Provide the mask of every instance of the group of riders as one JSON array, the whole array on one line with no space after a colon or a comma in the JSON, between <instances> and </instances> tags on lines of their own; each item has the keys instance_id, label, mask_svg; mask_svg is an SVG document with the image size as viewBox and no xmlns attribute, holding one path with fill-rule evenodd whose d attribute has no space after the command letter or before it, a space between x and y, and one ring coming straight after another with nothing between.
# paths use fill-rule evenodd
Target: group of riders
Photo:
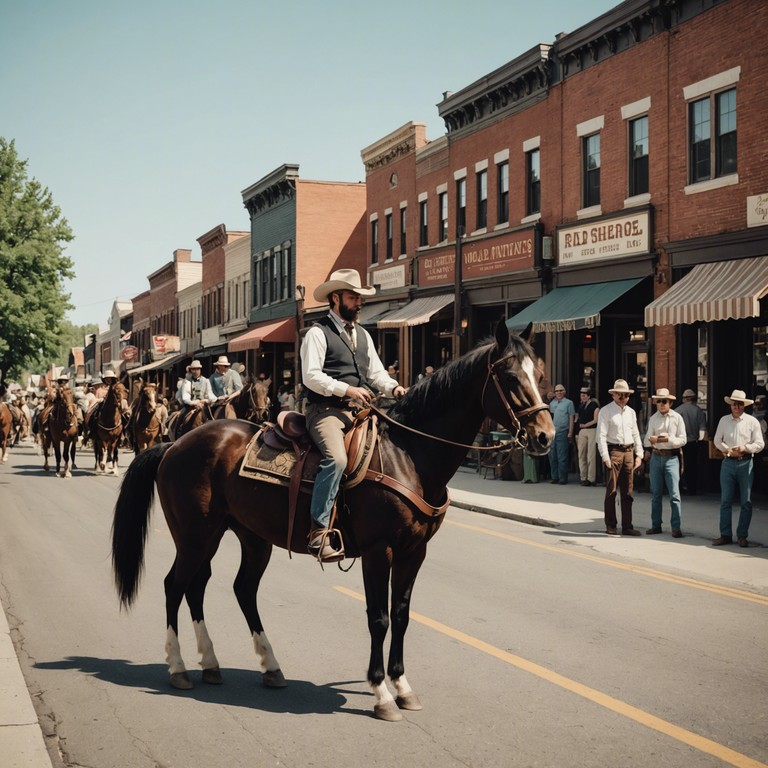
<instances>
[{"instance_id":1,"label":"group of riders","mask_svg":"<svg viewBox=\"0 0 768 768\"><path fill-rule=\"evenodd\" d=\"M157 396L153 411L157 426L158 440L172 440L203 421L224 417L227 404L243 388L244 382L239 372L233 368L226 356L220 356L214 365L214 373L208 378L202 376L202 364L196 359L187 367L185 376L179 378L174 398ZM78 429L78 444L86 446L108 392L115 387L123 429L122 446L137 451L133 437L135 424L140 416L139 408L145 383L137 378L131 386L125 379L121 382L114 370L108 369L86 382L79 382L71 389ZM48 386L37 389L25 389L14 383L0 383L0 408L6 407L11 414L12 426L9 444L13 445L30 436L37 443L40 437L40 416L61 398L65 388L71 388L71 377L63 370Z\"/></svg>"}]
</instances>

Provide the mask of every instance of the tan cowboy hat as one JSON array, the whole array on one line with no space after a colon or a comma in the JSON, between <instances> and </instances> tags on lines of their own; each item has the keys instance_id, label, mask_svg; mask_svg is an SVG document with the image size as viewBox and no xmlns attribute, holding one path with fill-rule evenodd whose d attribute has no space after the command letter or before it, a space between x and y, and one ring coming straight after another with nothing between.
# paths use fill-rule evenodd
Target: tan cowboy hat
<instances>
[{"instance_id":1,"label":"tan cowboy hat","mask_svg":"<svg viewBox=\"0 0 768 768\"><path fill-rule=\"evenodd\" d=\"M351 291L362 296L371 296L376 293L376 289L371 286L362 287L360 275L357 270L351 269L340 269L331 273L329 280L316 287L313 293L314 299L318 301L327 301L329 294L335 291L346 290Z\"/></svg>"},{"instance_id":2,"label":"tan cowboy hat","mask_svg":"<svg viewBox=\"0 0 768 768\"><path fill-rule=\"evenodd\" d=\"M113 378L117 378L116 374L115 373L112 369L107 369L102 375L102 379Z\"/></svg>"},{"instance_id":3,"label":"tan cowboy hat","mask_svg":"<svg viewBox=\"0 0 768 768\"><path fill-rule=\"evenodd\" d=\"M193 360L188 366L190 370L195 369L202 369L202 365L200 361L198 360Z\"/></svg>"},{"instance_id":4,"label":"tan cowboy hat","mask_svg":"<svg viewBox=\"0 0 768 768\"><path fill-rule=\"evenodd\" d=\"M672 400L676 400L675 396L670 394L668 388L661 388L656 391L656 394L651 396L651 400L663 399Z\"/></svg>"},{"instance_id":5,"label":"tan cowboy hat","mask_svg":"<svg viewBox=\"0 0 768 768\"><path fill-rule=\"evenodd\" d=\"M608 390L609 393L617 393L630 394L634 393L634 390L629 388L628 384L625 380L621 379L616 379L613 388Z\"/></svg>"},{"instance_id":6,"label":"tan cowboy hat","mask_svg":"<svg viewBox=\"0 0 768 768\"><path fill-rule=\"evenodd\" d=\"M683 393L682 397L685 399L688 398L696 398L697 396L695 392L691 389L686 389Z\"/></svg>"},{"instance_id":7,"label":"tan cowboy hat","mask_svg":"<svg viewBox=\"0 0 768 768\"><path fill-rule=\"evenodd\" d=\"M746 406L752 405L754 402L754 400L746 398L746 395L744 391L734 389L731 394L730 397L726 396L724 398L725 402L730 405L734 402L742 403Z\"/></svg>"},{"instance_id":8,"label":"tan cowboy hat","mask_svg":"<svg viewBox=\"0 0 768 768\"><path fill-rule=\"evenodd\" d=\"M229 367L231 364L226 356L222 355L215 361L214 366L225 366Z\"/></svg>"}]
</instances>

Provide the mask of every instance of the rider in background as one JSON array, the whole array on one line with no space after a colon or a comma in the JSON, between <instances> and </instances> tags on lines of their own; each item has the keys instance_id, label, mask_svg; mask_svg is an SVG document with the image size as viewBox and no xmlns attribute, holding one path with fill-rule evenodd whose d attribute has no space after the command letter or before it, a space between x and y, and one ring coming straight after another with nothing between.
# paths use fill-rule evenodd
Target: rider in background
<instances>
[{"instance_id":1,"label":"rider in background","mask_svg":"<svg viewBox=\"0 0 768 768\"><path fill-rule=\"evenodd\" d=\"M198 410L202 409L206 403L210 404L215 402L217 398L212 389L209 380L202 376L202 366L199 360L193 360L189 367L189 376L182 381L181 392L181 401L187 412L191 409Z\"/></svg>"},{"instance_id":2,"label":"rider in background","mask_svg":"<svg viewBox=\"0 0 768 768\"><path fill-rule=\"evenodd\" d=\"M244 387L241 379L239 373L232 369L227 356L220 356L214 364L215 370L210 379L210 384L214 394L220 399L229 399Z\"/></svg>"}]
</instances>

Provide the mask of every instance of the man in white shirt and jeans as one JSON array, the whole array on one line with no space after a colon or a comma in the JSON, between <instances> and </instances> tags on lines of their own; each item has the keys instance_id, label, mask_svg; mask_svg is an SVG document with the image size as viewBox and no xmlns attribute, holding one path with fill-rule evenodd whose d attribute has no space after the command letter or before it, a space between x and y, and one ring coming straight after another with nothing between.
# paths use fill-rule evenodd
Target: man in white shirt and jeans
<instances>
[{"instance_id":1,"label":"man in white shirt and jeans","mask_svg":"<svg viewBox=\"0 0 768 768\"><path fill-rule=\"evenodd\" d=\"M716 430L713 445L724 454L720 472L721 497L720 516L720 536L711 542L715 546L731 544L733 540L732 529L732 504L736 487L738 485L741 505L737 528L737 539L740 547L748 547L748 531L752 515L751 489L753 480L753 455L762 451L765 445L760 424L756 418L744 412L745 407L753 404L753 400L746 398L746 392L734 389L730 397L726 396L724 400L730 407L731 414L721 417Z\"/></svg>"},{"instance_id":2,"label":"man in white shirt and jeans","mask_svg":"<svg viewBox=\"0 0 768 768\"><path fill-rule=\"evenodd\" d=\"M302 383L306 390L305 416L309 433L323 456L314 484L310 510L312 519L308 550L322 562L333 562L344 558L329 531L330 518L347 460L343 433L353 424L354 414L350 402L371 403L374 391L398 399L407 391L388 374L377 353L372 339L366 330L356 322L363 304L363 297L375 294L375 287L363 287L358 271L342 268L332 273L329 280L317 287L313 294L316 301L328 301L330 311L308 329L301 347Z\"/></svg>"},{"instance_id":3,"label":"man in white shirt and jeans","mask_svg":"<svg viewBox=\"0 0 768 768\"><path fill-rule=\"evenodd\" d=\"M680 458L682 449L687 442L685 423L681 415L670 408L676 397L666 388L661 388L651 397L658 410L650 417L644 443L646 451L650 453L650 478L652 495L651 508L651 527L645 532L648 536L662 533L662 498L665 484L669 495L671 511L670 523L673 538L682 538L681 523L681 499L679 486L681 470Z\"/></svg>"},{"instance_id":4,"label":"man in white shirt and jeans","mask_svg":"<svg viewBox=\"0 0 768 768\"><path fill-rule=\"evenodd\" d=\"M634 392L623 379L616 379L613 389L609 389L613 402L601 408L598 415L597 430L597 438L598 450L606 468L606 491L604 503L604 515L607 534L617 535L616 495L618 490L621 494L622 535L639 536L640 532L632 526L633 480L634 470L638 468L642 462L643 450L635 412L628 404L628 398Z\"/></svg>"}]
</instances>

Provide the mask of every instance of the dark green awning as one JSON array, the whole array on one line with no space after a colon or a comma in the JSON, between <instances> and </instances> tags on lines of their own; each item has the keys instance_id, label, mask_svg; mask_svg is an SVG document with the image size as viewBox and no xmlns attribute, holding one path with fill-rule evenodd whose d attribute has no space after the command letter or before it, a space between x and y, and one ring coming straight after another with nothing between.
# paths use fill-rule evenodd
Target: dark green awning
<instances>
[{"instance_id":1,"label":"dark green awning","mask_svg":"<svg viewBox=\"0 0 768 768\"><path fill-rule=\"evenodd\" d=\"M569 331L600 326L600 312L640 282L643 277L623 280L557 288L536 301L506 322L509 328L516 331L523 330L532 322L534 332Z\"/></svg>"}]
</instances>

